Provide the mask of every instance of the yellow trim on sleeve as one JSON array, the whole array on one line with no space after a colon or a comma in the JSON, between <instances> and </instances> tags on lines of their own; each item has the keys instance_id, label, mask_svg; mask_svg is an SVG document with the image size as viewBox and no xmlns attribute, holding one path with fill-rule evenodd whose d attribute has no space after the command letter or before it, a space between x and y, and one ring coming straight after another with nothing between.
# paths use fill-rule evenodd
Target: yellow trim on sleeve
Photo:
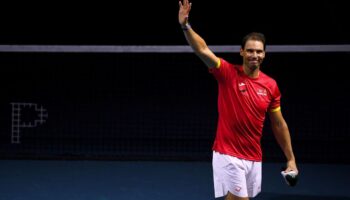
<instances>
[{"instance_id":1,"label":"yellow trim on sleeve","mask_svg":"<svg viewBox=\"0 0 350 200\"><path fill-rule=\"evenodd\" d=\"M221 59L219 58L217 63L216 68L219 68L221 64Z\"/></svg>"},{"instance_id":2,"label":"yellow trim on sleeve","mask_svg":"<svg viewBox=\"0 0 350 200\"><path fill-rule=\"evenodd\" d=\"M270 110L270 112L276 112L281 110L281 107L280 106L276 108Z\"/></svg>"}]
</instances>

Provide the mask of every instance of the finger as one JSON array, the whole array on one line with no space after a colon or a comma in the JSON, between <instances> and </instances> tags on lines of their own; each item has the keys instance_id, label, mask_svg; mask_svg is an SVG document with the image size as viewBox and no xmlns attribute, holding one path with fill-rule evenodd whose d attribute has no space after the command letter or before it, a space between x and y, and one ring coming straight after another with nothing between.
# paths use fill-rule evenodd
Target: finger
<instances>
[{"instance_id":1,"label":"finger","mask_svg":"<svg viewBox=\"0 0 350 200\"><path fill-rule=\"evenodd\" d=\"M184 5L188 6L189 4L189 0L184 0Z\"/></svg>"},{"instance_id":2,"label":"finger","mask_svg":"<svg viewBox=\"0 0 350 200\"><path fill-rule=\"evenodd\" d=\"M290 168L286 168L288 169L284 171L287 172L293 171L297 173L298 173L298 170L296 168L288 167Z\"/></svg>"}]
</instances>

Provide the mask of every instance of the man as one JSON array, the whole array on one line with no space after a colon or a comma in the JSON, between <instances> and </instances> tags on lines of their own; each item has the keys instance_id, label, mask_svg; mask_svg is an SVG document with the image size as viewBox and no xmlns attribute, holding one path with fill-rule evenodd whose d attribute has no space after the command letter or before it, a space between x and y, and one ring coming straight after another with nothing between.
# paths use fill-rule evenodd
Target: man
<instances>
[{"instance_id":1,"label":"man","mask_svg":"<svg viewBox=\"0 0 350 200\"><path fill-rule=\"evenodd\" d=\"M217 81L219 90L218 99L218 123L216 135L213 147L213 169L215 198L225 196L225 200L246 200L250 197L255 197L261 190L261 178L262 174L261 170L262 154L260 142L266 112L269 113L272 129L277 141L284 153L287 160L285 172L293 171L298 173L295 158L292 148L290 135L288 127L282 115L280 107L280 92L275 81L260 70L261 64L265 56L265 38L263 34L259 33L251 33L244 37L241 45L240 54L243 59L243 65L236 65L229 63L225 60L216 56L208 47L206 43L190 26L188 19L192 4L187 0L180 0L178 19L187 41L194 51L207 66Z\"/></svg>"}]
</instances>

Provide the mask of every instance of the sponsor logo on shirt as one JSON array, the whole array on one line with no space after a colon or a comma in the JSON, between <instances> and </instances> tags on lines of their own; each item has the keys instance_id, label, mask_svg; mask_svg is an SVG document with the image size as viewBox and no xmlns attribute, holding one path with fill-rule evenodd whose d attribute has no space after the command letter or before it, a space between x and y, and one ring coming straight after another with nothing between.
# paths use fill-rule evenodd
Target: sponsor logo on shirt
<instances>
[{"instance_id":1,"label":"sponsor logo on shirt","mask_svg":"<svg viewBox=\"0 0 350 200\"><path fill-rule=\"evenodd\" d=\"M263 96L267 96L267 93L266 89L258 89L257 92L258 95Z\"/></svg>"}]
</instances>

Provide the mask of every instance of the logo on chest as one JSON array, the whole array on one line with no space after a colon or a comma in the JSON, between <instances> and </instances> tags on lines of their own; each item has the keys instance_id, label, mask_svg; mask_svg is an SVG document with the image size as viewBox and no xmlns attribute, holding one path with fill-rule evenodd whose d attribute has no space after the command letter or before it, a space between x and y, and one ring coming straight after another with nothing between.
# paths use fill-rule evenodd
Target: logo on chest
<instances>
[{"instance_id":1,"label":"logo on chest","mask_svg":"<svg viewBox=\"0 0 350 200\"><path fill-rule=\"evenodd\" d=\"M256 88L255 90L257 95L260 96L267 96L267 90L264 88ZM240 92L245 93L243 92L247 92L247 87L246 83L242 82L239 82L238 84L238 88Z\"/></svg>"},{"instance_id":2,"label":"logo on chest","mask_svg":"<svg viewBox=\"0 0 350 200\"><path fill-rule=\"evenodd\" d=\"M238 82L238 88L240 92L246 92L247 91L247 87L245 83L244 82L240 82L239 84Z\"/></svg>"},{"instance_id":3,"label":"logo on chest","mask_svg":"<svg viewBox=\"0 0 350 200\"><path fill-rule=\"evenodd\" d=\"M267 90L265 89L257 89L257 95L262 96L267 96Z\"/></svg>"}]
</instances>

